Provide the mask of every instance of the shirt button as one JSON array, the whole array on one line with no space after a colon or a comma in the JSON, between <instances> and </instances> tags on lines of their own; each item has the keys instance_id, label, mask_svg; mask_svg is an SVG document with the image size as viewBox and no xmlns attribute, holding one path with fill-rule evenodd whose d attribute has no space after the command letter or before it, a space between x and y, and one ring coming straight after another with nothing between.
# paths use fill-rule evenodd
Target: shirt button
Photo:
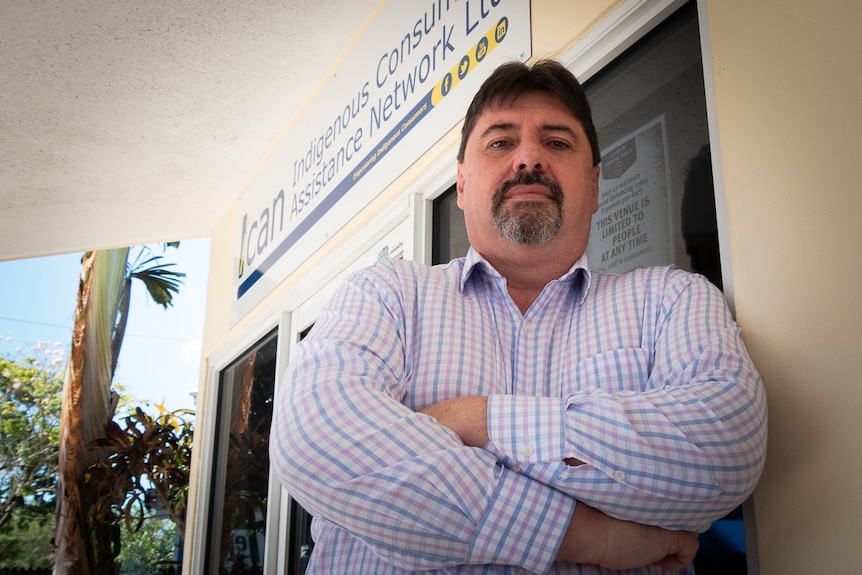
<instances>
[{"instance_id":1,"label":"shirt button","mask_svg":"<svg viewBox=\"0 0 862 575\"><path fill-rule=\"evenodd\" d=\"M510 468L511 470L512 471L518 474L521 474L522 472L522 468L519 466L515 465Z\"/></svg>"},{"instance_id":2,"label":"shirt button","mask_svg":"<svg viewBox=\"0 0 862 575\"><path fill-rule=\"evenodd\" d=\"M620 470L616 470L613 475L615 479L622 482L623 481L627 478L627 473L624 471Z\"/></svg>"},{"instance_id":3,"label":"shirt button","mask_svg":"<svg viewBox=\"0 0 862 575\"><path fill-rule=\"evenodd\" d=\"M528 457L532 456L535 452L535 447L531 444L524 444L522 447L522 454L527 457Z\"/></svg>"}]
</instances>

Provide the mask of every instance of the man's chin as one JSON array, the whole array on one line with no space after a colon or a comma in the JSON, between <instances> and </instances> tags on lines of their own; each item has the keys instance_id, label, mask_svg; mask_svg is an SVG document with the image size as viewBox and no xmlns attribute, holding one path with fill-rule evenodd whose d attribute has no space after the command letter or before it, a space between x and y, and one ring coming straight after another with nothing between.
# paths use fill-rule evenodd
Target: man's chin
<instances>
[{"instance_id":1,"label":"man's chin","mask_svg":"<svg viewBox=\"0 0 862 575\"><path fill-rule=\"evenodd\" d=\"M521 245L538 246L546 244L556 237L561 227L561 221L554 219L545 219L511 218L503 221L497 221L497 227L500 237L513 244Z\"/></svg>"}]
</instances>

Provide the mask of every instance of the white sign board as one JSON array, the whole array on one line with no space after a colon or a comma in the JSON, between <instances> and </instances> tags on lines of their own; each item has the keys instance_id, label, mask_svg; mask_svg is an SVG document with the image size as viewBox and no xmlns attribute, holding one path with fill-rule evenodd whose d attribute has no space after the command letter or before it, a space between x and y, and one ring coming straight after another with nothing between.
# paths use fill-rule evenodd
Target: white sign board
<instances>
[{"instance_id":1,"label":"white sign board","mask_svg":"<svg viewBox=\"0 0 862 575\"><path fill-rule=\"evenodd\" d=\"M389 1L340 67L303 114L240 198L235 261L235 297L232 320L238 320L446 133L462 119L477 88L501 62L528 59L531 51L529 2L496 0L444 0L421 2Z\"/></svg>"},{"instance_id":2,"label":"white sign board","mask_svg":"<svg viewBox=\"0 0 862 575\"><path fill-rule=\"evenodd\" d=\"M673 249L669 215L668 187L669 183L664 117L662 116L615 143L602 152L601 173L599 184L599 205L597 213L593 216L590 240L586 251L591 267L621 273L640 267L655 265L665 265L673 261Z\"/></svg>"}]
</instances>

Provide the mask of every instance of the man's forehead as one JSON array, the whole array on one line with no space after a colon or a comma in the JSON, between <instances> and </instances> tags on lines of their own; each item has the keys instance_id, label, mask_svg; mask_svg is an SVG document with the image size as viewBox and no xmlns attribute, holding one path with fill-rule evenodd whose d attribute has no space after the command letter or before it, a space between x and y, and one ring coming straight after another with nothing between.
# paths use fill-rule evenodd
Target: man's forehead
<instances>
[{"instance_id":1,"label":"man's forehead","mask_svg":"<svg viewBox=\"0 0 862 575\"><path fill-rule=\"evenodd\" d=\"M583 129L582 123L575 113L558 97L554 94L542 92L528 92L512 96L501 96L489 102L479 113L476 121L477 127L481 125L488 126L499 125L500 129L516 129L526 118L537 119L551 129L558 126L576 127Z\"/></svg>"}]
</instances>

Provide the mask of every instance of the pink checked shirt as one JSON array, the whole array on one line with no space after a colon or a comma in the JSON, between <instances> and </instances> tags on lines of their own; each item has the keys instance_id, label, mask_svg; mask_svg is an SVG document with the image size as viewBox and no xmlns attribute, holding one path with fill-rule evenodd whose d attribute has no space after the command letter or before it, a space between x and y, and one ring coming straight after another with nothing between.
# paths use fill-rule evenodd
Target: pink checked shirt
<instances>
[{"instance_id":1,"label":"pink checked shirt","mask_svg":"<svg viewBox=\"0 0 862 575\"><path fill-rule=\"evenodd\" d=\"M309 572L330 574L477 573L606 573L595 566L552 563L573 509L579 500L615 517L672 528L701 531L748 497L758 480L766 451L766 403L764 390L721 293L701 277L671 268L650 268L619 275L588 270L584 257L563 277L550 283L523 316L508 296L505 280L472 249L465 258L431 268L406 261L387 260L354 275L340 288L292 359L276 400L271 449L272 465L292 496L315 516L313 531L316 544ZM417 410L447 398L466 395L489 395L488 426L491 442L483 449L465 447L454 434ZM570 456L586 463L573 468L562 461ZM630 573L659 573L657 568L644 568Z\"/></svg>"}]
</instances>

